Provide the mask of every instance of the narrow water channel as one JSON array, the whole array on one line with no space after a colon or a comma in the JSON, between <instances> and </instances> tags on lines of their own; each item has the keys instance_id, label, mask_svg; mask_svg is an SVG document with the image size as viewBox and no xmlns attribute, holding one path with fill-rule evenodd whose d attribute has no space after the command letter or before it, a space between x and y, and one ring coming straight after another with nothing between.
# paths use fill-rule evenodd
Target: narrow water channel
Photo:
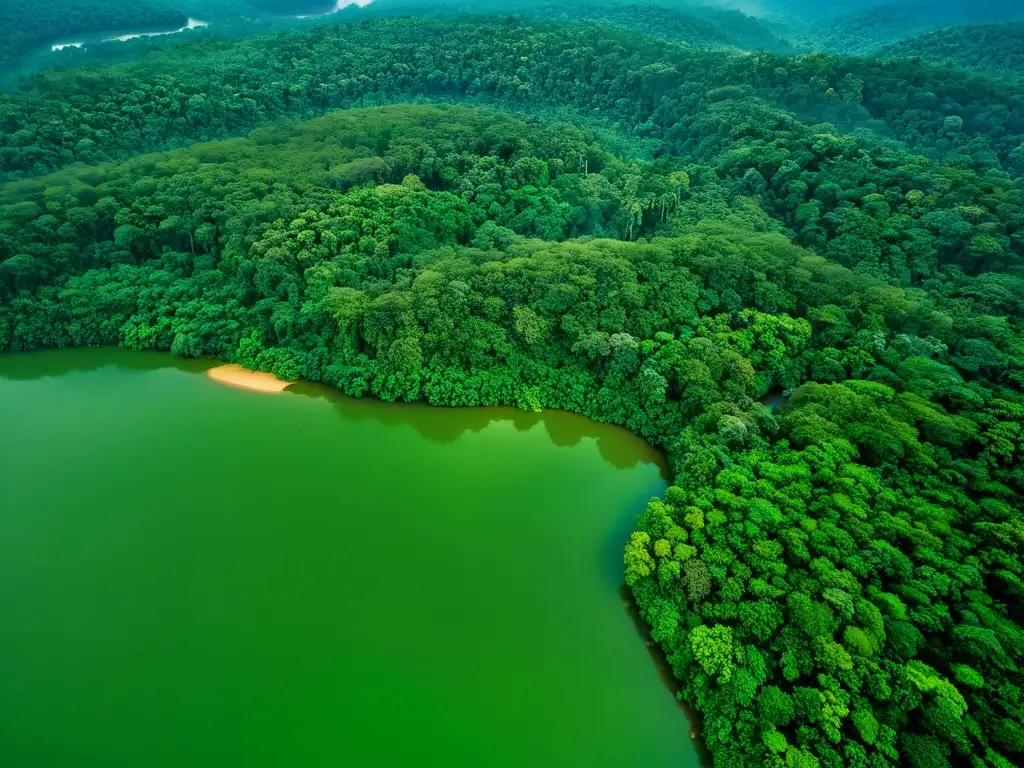
<instances>
[{"instance_id":1,"label":"narrow water channel","mask_svg":"<svg viewBox=\"0 0 1024 768\"><path fill-rule=\"evenodd\" d=\"M122 42L145 37L155 37L181 33L190 30L209 26L208 22L197 19L189 18L185 26L174 29L165 29L153 28L141 30L120 30L108 31L85 34L63 39L49 44L50 51L54 52L68 48L79 48L91 44L111 42Z\"/></svg>"}]
</instances>

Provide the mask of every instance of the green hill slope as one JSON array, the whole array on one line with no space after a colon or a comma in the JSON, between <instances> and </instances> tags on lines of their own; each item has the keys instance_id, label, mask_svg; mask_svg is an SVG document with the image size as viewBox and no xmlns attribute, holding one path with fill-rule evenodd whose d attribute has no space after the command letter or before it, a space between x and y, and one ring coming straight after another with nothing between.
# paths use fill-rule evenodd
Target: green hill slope
<instances>
[{"instance_id":1,"label":"green hill slope","mask_svg":"<svg viewBox=\"0 0 1024 768\"><path fill-rule=\"evenodd\" d=\"M880 52L882 56L919 58L950 64L959 68L973 70L998 76L1020 78L1024 73L1024 22L956 27L926 33L883 48Z\"/></svg>"}]
</instances>

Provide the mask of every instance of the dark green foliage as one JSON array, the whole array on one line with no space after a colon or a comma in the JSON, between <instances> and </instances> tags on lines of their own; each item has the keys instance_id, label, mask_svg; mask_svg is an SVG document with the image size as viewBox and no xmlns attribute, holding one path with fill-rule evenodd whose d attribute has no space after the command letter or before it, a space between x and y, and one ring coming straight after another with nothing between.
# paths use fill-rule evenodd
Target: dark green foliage
<instances>
[{"instance_id":1,"label":"dark green foliage","mask_svg":"<svg viewBox=\"0 0 1024 768\"><path fill-rule=\"evenodd\" d=\"M934 159L953 161L956 167L979 172L1003 169L1016 176L1024 172L1018 149L1024 136L1024 88L927 66L821 56L738 55L685 49L600 26L528 24L499 20L448 22L422 18L331 25L228 45L213 40L182 46L160 57L110 69L48 72L28 82L21 92L0 98L3 140L0 144L0 169L9 179L37 174L77 161L97 161L243 133L282 115L305 119L332 108L364 105L411 98L456 98L549 109L554 102L611 121L639 136L661 139L672 154L717 151L731 140L774 132L793 123L788 110L845 125L870 124ZM57 136L46 127L59 120L65 129Z\"/></svg>"},{"instance_id":2,"label":"dark green foliage","mask_svg":"<svg viewBox=\"0 0 1024 768\"><path fill-rule=\"evenodd\" d=\"M689 46L713 49L732 48L744 50L792 50L792 45L777 36L763 23L738 11L719 8L699 1L675 0L566 0L562 2L547 0L376 0L360 10L348 9L347 13L360 18L388 16L449 13L456 17L469 13L514 13L519 16L567 22L594 21Z\"/></svg>"},{"instance_id":3,"label":"dark green foliage","mask_svg":"<svg viewBox=\"0 0 1024 768\"><path fill-rule=\"evenodd\" d=\"M880 52L883 56L917 58L946 63L964 69L969 69L1000 76L1020 78L1024 73L1024 22L965 26L938 30L922 34L885 47Z\"/></svg>"},{"instance_id":4,"label":"dark green foliage","mask_svg":"<svg viewBox=\"0 0 1024 768\"><path fill-rule=\"evenodd\" d=\"M421 19L342 25L227 45L213 41L184 46L154 59L104 70L77 70L39 75L31 89L0 99L0 168L13 180L78 160L100 161L148 149L162 149L238 133L284 115L310 116L334 107L420 96L489 102L550 111L553 103L632 126L633 136L658 139L661 152L709 165L734 191L756 197L764 209L797 233L797 242L841 264L883 277L898 285L916 284L952 267L970 274L1016 267L1024 250L1024 194L1009 176L1024 173L1024 88L947 74L940 82L936 70L820 57L740 57L684 51L597 27L536 27L515 23L450 23ZM804 112L825 112L842 125L878 113L902 133L903 145L863 132L844 134L836 124L806 124L778 104ZM822 361L822 377L838 376L839 363ZM907 146L931 156L908 155Z\"/></svg>"}]
</instances>

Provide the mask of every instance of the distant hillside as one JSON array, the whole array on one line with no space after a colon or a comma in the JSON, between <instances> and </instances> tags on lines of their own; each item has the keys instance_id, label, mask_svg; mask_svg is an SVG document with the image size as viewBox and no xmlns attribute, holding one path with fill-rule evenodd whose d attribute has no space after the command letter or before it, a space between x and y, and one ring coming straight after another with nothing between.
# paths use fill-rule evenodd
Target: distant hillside
<instances>
[{"instance_id":1,"label":"distant hillside","mask_svg":"<svg viewBox=\"0 0 1024 768\"><path fill-rule=\"evenodd\" d=\"M854 55L875 54L885 47L943 27L988 23L1000 23L1024 18L1024 4L1017 0L897 0L884 5L878 5L812 25L805 30L806 35L818 48Z\"/></svg>"},{"instance_id":2,"label":"distant hillside","mask_svg":"<svg viewBox=\"0 0 1024 768\"><path fill-rule=\"evenodd\" d=\"M670 41L705 48L733 47L745 50L766 50L783 52L792 48L791 44L779 38L757 20L736 11L697 6L674 9L654 3L642 2L619 5L570 0L565 2L531 5L530 11L549 19L580 20L592 20Z\"/></svg>"},{"instance_id":3,"label":"distant hillside","mask_svg":"<svg viewBox=\"0 0 1024 768\"><path fill-rule=\"evenodd\" d=\"M920 9L893 5L884 5L859 13L835 19L809 30L808 35L819 48L848 54L861 55L873 53L888 44L937 26L935 20L922 14Z\"/></svg>"},{"instance_id":4,"label":"distant hillside","mask_svg":"<svg viewBox=\"0 0 1024 768\"><path fill-rule=\"evenodd\" d=\"M789 24L813 24L824 20L852 14L870 8L886 4L887 0L705 0L708 4L723 9L733 10L762 19Z\"/></svg>"},{"instance_id":5,"label":"distant hillside","mask_svg":"<svg viewBox=\"0 0 1024 768\"><path fill-rule=\"evenodd\" d=\"M899 8L914 12L922 22L932 21L932 28L954 24L986 23L1004 21L1024 15L1024 5L1018 0L701 0L707 4L720 8L731 9L762 19L789 24L809 26L830 22L863 24L859 17L869 17Z\"/></svg>"},{"instance_id":6,"label":"distant hillside","mask_svg":"<svg viewBox=\"0 0 1024 768\"><path fill-rule=\"evenodd\" d=\"M930 60L950 63L960 68L1001 76L1024 76L1024 21L1011 23L962 26L933 31L885 47L881 50L882 55L893 57L917 57Z\"/></svg>"},{"instance_id":7,"label":"distant hillside","mask_svg":"<svg viewBox=\"0 0 1024 768\"><path fill-rule=\"evenodd\" d=\"M248 4L260 10L283 15L290 14L296 15L303 14L321 14L330 12L337 7L337 0L248 0Z\"/></svg>"},{"instance_id":8,"label":"distant hillside","mask_svg":"<svg viewBox=\"0 0 1024 768\"><path fill-rule=\"evenodd\" d=\"M448 13L456 14L505 12L530 15L543 19L569 22L594 21L684 45L708 49L730 48L786 52L793 49L792 45L775 34L759 20L738 11L695 2L664 0L376 0L363 9L347 8L346 14L372 17Z\"/></svg>"},{"instance_id":9,"label":"distant hillside","mask_svg":"<svg viewBox=\"0 0 1024 768\"><path fill-rule=\"evenodd\" d=\"M694 4L676 12L697 17L712 24L728 37L730 43L737 47L749 50L771 50L785 52L793 47L789 42L776 34L768 24L740 11L713 7L700 4Z\"/></svg>"}]
</instances>

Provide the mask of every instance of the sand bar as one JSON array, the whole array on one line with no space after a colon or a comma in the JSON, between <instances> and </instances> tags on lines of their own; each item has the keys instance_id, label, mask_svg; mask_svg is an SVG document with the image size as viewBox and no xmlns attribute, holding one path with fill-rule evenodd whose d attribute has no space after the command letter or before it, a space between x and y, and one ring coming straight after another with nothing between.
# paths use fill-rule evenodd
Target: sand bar
<instances>
[{"instance_id":1,"label":"sand bar","mask_svg":"<svg viewBox=\"0 0 1024 768\"><path fill-rule=\"evenodd\" d=\"M286 387L295 382L285 381L278 378L272 373L252 371L236 364L227 364L207 370L207 376L213 380L226 385L266 393L279 393L284 391Z\"/></svg>"}]
</instances>

